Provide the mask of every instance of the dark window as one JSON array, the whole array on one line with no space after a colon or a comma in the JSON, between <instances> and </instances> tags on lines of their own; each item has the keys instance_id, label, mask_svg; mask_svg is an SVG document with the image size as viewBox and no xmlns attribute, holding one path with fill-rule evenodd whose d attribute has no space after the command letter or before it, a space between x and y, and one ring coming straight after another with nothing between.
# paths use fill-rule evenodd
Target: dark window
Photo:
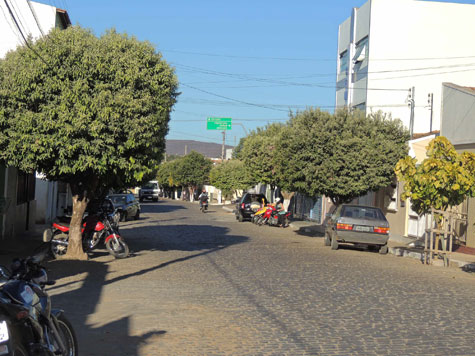
<instances>
[{"instance_id":1,"label":"dark window","mask_svg":"<svg viewBox=\"0 0 475 356\"><path fill-rule=\"evenodd\" d=\"M34 200L35 194L35 175L33 174L25 173L20 171L18 172L17 189L17 205L18 205Z\"/></svg>"}]
</instances>

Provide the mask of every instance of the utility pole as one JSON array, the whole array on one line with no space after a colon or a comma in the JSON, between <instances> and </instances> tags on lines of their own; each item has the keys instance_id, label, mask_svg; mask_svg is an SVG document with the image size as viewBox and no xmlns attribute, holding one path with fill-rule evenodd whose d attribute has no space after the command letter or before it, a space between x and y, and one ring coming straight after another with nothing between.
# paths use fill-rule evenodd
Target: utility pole
<instances>
[{"instance_id":1,"label":"utility pole","mask_svg":"<svg viewBox=\"0 0 475 356\"><path fill-rule=\"evenodd\" d=\"M185 145L185 149L184 154L186 157L187 153L187 145Z\"/></svg>"},{"instance_id":2,"label":"utility pole","mask_svg":"<svg viewBox=\"0 0 475 356\"><path fill-rule=\"evenodd\" d=\"M410 122L409 127L411 140L413 138L414 130L414 116L415 96L415 87L413 87L409 89L409 91L407 101L410 108Z\"/></svg>"},{"instance_id":3,"label":"utility pole","mask_svg":"<svg viewBox=\"0 0 475 356\"><path fill-rule=\"evenodd\" d=\"M222 151L222 162L224 162L225 152L225 143L226 131L223 130L222 132L223 136Z\"/></svg>"},{"instance_id":4,"label":"utility pole","mask_svg":"<svg viewBox=\"0 0 475 356\"><path fill-rule=\"evenodd\" d=\"M428 132L432 132L433 114L433 93L429 93L428 96L428 105L430 112L430 131Z\"/></svg>"}]
</instances>

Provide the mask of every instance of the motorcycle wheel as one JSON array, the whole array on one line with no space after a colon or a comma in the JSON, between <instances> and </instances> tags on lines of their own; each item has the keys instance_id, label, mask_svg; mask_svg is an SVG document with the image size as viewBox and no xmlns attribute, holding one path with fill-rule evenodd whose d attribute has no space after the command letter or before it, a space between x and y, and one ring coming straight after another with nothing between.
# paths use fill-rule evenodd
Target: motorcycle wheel
<instances>
[{"instance_id":1,"label":"motorcycle wheel","mask_svg":"<svg viewBox=\"0 0 475 356\"><path fill-rule=\"evenodd\" d=\"M129 249L127 244L120 238L116 239L113 238L106 242L106 247L109 253L115 257L116 258L124 258L128 256L129 254Z\"/></svg>"},{"instance_id":2,"label":"motorcycle wheel","mask_svg":"<svg viewBox=\"0 0 475 356\"><path fill-rule=\"evenodd\" d=\"M52 255L56 259L61 257L65 255L67 251L67 245L58 244L54 243L54 240L62 242L68 242L69 236L70 235L61 232L53 235L50 246Z\"/></svg>"},{"instance_id":3,"label":"motorcycle wheel","mask_svg":"<svg viewBox=\"0 0 475 356\"><path fill-rule=\"evenodd\" d=\"M56 319L58 327L58 331L65 347L65 352L62 356L78 356L78 345L76 336L73 328L71 324L64 315L61 315ZM52 345L55 351L59 351L59 346L55 336L51 330L48 330L49 339L52 340Z\"/></svg>"}]
</instances>

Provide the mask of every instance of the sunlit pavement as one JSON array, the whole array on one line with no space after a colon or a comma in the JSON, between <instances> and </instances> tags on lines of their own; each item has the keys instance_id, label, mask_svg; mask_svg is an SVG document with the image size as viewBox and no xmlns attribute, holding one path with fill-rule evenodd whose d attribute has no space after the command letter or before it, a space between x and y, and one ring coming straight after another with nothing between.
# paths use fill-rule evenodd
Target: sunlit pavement
<instances>
[{"instance_id":1,"label":"sunlit pavement","mask_svg":"<svg viewBox=\"0 0 475 356\"><path fill-rule=\"evenodd\" d=\"M335 251L323 246L323 239L299 234L291 230L238 222L233 215L218 206L210 206L210 211L203 215L196 204L161 199L158 203L144 203L140 221L128 221L121 225L121 232L133 252L132 257L116 261L103 250L99 250L86 262L54 261L48 265L58 282L51 290L54 305L64 308L77 330L82 355L181 355L473 355L475 342L475 275L460 271L423 266L418 261L351 248L343 248Z\"/></svg>"}]
</instances>

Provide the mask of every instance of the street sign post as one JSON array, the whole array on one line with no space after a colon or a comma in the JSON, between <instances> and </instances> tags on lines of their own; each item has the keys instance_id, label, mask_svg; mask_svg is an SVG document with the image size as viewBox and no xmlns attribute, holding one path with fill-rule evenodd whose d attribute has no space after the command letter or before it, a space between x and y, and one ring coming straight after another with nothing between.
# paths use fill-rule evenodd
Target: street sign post
<instances>
[{"instance_id":1,"label":"street sign post","mask_svg":"<svg viewBox=\"0 0 475 356\"><path fill-rule=\"evenodd\" d=\"M231 130L232 128L232 119L230 118L218 118L211 117L207 118L207 130Z\"/></svg>"}]
</instances>

